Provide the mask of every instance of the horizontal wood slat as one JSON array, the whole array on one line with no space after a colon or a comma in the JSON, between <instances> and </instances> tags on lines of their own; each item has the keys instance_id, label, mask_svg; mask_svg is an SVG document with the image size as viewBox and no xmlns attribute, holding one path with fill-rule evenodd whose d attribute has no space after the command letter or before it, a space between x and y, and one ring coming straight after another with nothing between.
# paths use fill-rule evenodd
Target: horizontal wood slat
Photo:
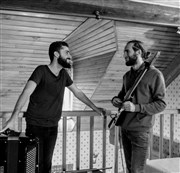
<instances>
[{"instance_id":1,"label":"horizontal wood slat","mask_svg":"<svg viewBox=\"0 0 180 173\"><path fill-rule=\"evenodd\" d=\"M113 23L112 21L108 21L104 20L100 21L95 20L96 23L92 22L90 26L88 24L88 27L85 31L84 29L84 25L86 24L79 26L81 27L70 36L67 40L70 44L71 43L72 48L75 48L73 47L78 45L75 43L80 43L84 41L87 41L87 39L91 38L91 37L96 39L98 37L94 37L98 35L98 34L102 34L107 30L112 28ZM88 21L85 23L90 23L90 21ZM78 32L79 30L80 34L78 36ZM82 31L79 29L83 28L83 30ZM71 37L73 37L73 35L76 37L72 38Z\"/></svg>"},{"instance_id":2,"label":"horizontal wood slat","mask_svg":"<svg viewBox=\"0 0 180 173\"><path fill-rule=\"evenodd\" d=\"M7 14L7 18L13 17L11 18L13 18L17 16L23 17L27 18L25 17L29 17L30 19L32 18L33 20L33 17L37 19L39 18L46 19L54 20L55 19L60 20L71 21L75 21L80 22L84 21L85 18L84 17L80 17L64 15L60 14L62 15L55 14L43 13L31 12L23 11L25 12L20 11L6 10L1 10L0 12L3 14ZM41 22L40 20L39 22Z\"/></svg>"},{"instance_id":3,"label":"horizontal wood slat","mask_svg":"<svg viewBox=\"0 0 180 173\"><path fill-rule=\"evenodd\" d=\"M79 39L78 42L79 40L79 44L77 44L72 48L74 49L70 49L74 52L76 52L82 50L83 48L87 48L89 44L90 45L93 44L95 41L97 45L100 41L102 42L106 40L110 39L114 37L114 30L115 29L111 28L106 31L98 33L95 35L88 38L87 37L88 41L88 44L84 45L84 43L86 40Z\"/></svg>"}]
</instances>

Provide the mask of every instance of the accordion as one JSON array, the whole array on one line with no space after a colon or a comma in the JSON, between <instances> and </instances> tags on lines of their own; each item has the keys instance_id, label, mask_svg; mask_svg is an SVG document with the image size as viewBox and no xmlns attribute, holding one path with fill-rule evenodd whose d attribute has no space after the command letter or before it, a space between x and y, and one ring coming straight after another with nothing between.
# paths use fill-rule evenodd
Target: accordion
<instances>
[{"instance_id":1,"label":"accordion","mask_svg":"<svg viewBox=\"0 0 180 173\"><path fill-rule=\"evenodd\" d=\"M9 130L4 132L0 134L0 173L37 173L39 172L38 165L39 161L38 152L39 147L38 146L38 139L36 138L31 138L26 136L25 133L20 133Z\"/></svg>"}]
</instances>

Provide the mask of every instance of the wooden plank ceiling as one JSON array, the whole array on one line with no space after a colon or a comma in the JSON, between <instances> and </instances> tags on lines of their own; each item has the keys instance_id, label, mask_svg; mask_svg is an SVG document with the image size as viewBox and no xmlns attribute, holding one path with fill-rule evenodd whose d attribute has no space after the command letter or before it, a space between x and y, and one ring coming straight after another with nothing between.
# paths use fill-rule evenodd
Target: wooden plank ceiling
<instances>
[{"instance_id":1,"label":"wooden plank ceiling","mask_svg":"<svg viewBox=\"0 0 180 173\"><path fill-rule=\"evenodd\" d=\"M138 39L144 42L147 49L153 54L157 51L161 51L161 55L155 64L164 74L168 86L180 73L180 36L177 32L177 27L180 23L179 10L180 9L176 0L171 1L171 5L166 1L162 1L167 4L154 5L158 0L149 1L143 0L139 2L119 0L96 0L98 1L72 0L61 1L53 0L34 0L30 1L18 0L1 0L0 5L1 43L0 47L1 51L0 82L1 82L0 107L0 111L12 111L13 107L29 76L37 65L49 63L48 52L49 45L52 41L61 40L66 40L69 44L74 63L73 68L73 75L74 81L93 102L99 106L109 109L113 109L110 102L111 98L119 92L122 84L122 76L129 69L124 64L123 53L123 49L127 41L134 39ZM79 110L88 109L85 105L74 99L74 104L73 109ZM101 19L97 20L92 12L99 10Z\"/></svg>"},{"instance_id":2,"label":"wooden plank ceiling","mask_svg":"<svg viewBox=\"0 0 180 173\"><path fill-rule=\"evenodd\" d=\"M161 51L161 55L157 60L154 65L160 70L165 73L172 67L171 71L174 71L174 74L169 71L169 74L164 75L168 83L169 82L168 77L173 74L174 75L180 74L180 68L179 70L180 62L179 52L180 44L180 37L176 32L175 28L173 28L162 26L143 24L139 24L130 22L126 22L116 21L115 24L117 39L118 48L110 63L107 68L105 73L101 80L101 85L99 85L94 93L91 98L96 104L100 106L102 105L110 110L114 109L110 103L111 97L117 95L120 90L122 86L122 79L124 74L129 68L124 65L125 63L123 56L123 51L124 47L129 40L137 39L143 41L146 48L153 56L157 51ZM176 68L175 66L176 63Z\"/></svg>"},{"instance_id":3,"label":"wooden plank ceiling","mask_svg":"<svg viewBox=\"0 0 180 173\"><path fill-rule=\"evenodd\" d=\"M33 0L29 1L21 0L0 0L0 9L27 10L31 10L44 12L69 13L78 15L82 16L83 15L89 15L93 16L94 11L98 10L102 17L110 17L110 18L114 17L129 20L138 20L150 22L164 23L168 23L174 25L179 25L180 21L179 14L179 10L180 6L178 0L170 0L172 1L165 0L164 2L161 0L143 0L146 2L148 1L148 3L142 3L143 1L139 2L135 2L130 0L62 0ZM172 9L172 2L176 7ZM164 6L160 5L155 5L156 3L159 4L161 2L160 4L164 4Z\"/></svg>"},{"instance_id":4,"label":"wooden plank ceiling","mask_svg":"<svg viewBox=\"0 0 180 173\"><path fill-rule=\"evenodd\" d=\"M117 46L116 43L116 38L115 33L114 22L110 20L103 20L89 19L86 21L68 38L66 40L69 44L71 48L71 53L74 61L73 72L74 80L78 87L83 90L83 91L89 98L93 95L95 90L99 87L102 76L105 74L107 66L108 66L112 58L116 51ZM78 110L84 109L85 105L74 97L73 109Z\"/></svg>"}]
</instances>

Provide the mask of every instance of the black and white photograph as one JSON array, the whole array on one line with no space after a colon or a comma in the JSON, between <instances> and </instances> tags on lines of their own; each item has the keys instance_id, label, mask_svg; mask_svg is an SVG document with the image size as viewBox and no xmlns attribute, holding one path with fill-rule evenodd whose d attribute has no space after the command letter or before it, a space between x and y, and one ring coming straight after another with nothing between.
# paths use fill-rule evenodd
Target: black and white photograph
<instances>
[{"instance_id":1,"label":"black and white photograph","mask_svg":"<svg viewBox=\"0 0 180 173\"><path fill-rule=\"evenodd\" d=\"M0 0L0 173L180 173L180 0Z\"/></svg>"}]
</instances>

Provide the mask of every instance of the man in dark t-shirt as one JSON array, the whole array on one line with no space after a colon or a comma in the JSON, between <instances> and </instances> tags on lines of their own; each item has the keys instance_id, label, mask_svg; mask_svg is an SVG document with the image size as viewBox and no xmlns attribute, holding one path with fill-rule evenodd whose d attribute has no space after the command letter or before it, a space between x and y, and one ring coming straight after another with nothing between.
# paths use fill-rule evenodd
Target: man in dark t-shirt
<instances>
[{"instance_id":1,"label":"man in dark t-shirt","mask_svg":"<svg viewBox=\"0 0 180 173\"><path fill-rule=\"evenodd\" d=\"M29 79L16 104L10 119L6 122L5 127L1 130L3 131L8 128L13 129L14 123L16 118L19 114L28 99L29 99L29 104L27 110L25 114L26 122L26 134L29 136L39 137L39 173L51 173L51 165L54 148L56 141L58 129L58 121L60 120L61 116L63 101L65 87L68 87L73 93L76 97L95 111L102 116L105 111L104 109L96 107L86 96L81 90L76 87L66 70L63 68L71 68L72 62L68 44L65 42L58 41L52 43L49 48L50 65L41 65L36 68L33 72Z\"/></svg>"}]
</instances>

